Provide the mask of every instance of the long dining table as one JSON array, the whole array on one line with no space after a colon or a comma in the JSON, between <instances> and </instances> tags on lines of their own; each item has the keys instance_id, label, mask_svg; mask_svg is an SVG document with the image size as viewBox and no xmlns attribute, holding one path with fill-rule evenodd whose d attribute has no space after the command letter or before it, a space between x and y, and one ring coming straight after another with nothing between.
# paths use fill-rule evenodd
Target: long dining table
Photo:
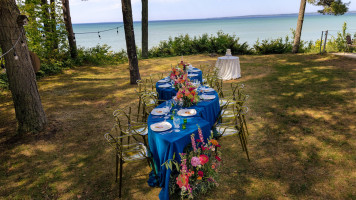
<instances>
[{"instance_id":1,"label":"long dining table","mask_svg":"<svg viewBox=\"0 0 356 200\"><path fill-rule=\"evenodd\" d=\"M198 126L201 128L205 141L211 136L211 129L217 118L220 112L219 99L218 95L216 91L212 91L204 94L209 95L214 95L215 99L201 101L195 105L188 108L193 109L197 111L195 116L184 117L180 116L182 122L185 117L187 123L185 129L180 128L180 132L176 132L171 129L161 132L153 131L150 126L153 124L164 121L164 115L154 115L151 113L148 118L148 136L149 148L155 164L156 173L151 172L148 182L149 186L160 186L162 189L158 197L162 200L169 200L169 186L171 170L161 165L170 159L173 159L173 154L179 163L180 159L179 153L183 153L184 148L191 143L191 135L195 133L195 138L198 139ZM178 91L174 91L174 88L165 88L162 92L162 88L156 87L158 92L160 93L160 97L165 97L167 101L172 102L172 97ZM166 105L165 102L157 106L157 108L162 108ZM166 121L173 125L172 121L169 117ZM171 111L176 108L174 106L169 114L172 114Z\"/></svg>"}]
</instances>

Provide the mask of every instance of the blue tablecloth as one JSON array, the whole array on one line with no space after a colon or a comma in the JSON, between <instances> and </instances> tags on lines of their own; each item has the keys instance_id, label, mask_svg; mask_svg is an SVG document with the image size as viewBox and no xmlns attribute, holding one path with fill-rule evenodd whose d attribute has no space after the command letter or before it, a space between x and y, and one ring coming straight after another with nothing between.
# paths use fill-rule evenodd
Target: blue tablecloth
<instances>
[{"instance_id":1,"label":"blue tablecloth","mask_svg":"<svg viewBox=\"0 0 356 200\"><path fill-rule=\"evenodd\" d=\"M167 84L166 82L157 82L156 85L156 90L158 94L159 98L159 100L168 100L172 99L172 97L176 95L177 91L176 92L175 88L170 87L164 88L159 87L160 85ZM188 74L196 74L199 76L190 77L188 78L192 81L196 80L200 81L201 84L202 82L202 71L196 68L193 68L193 70L199 70L199 72L189 72L188 70ZM171 84L170 81L169 84Z\"/></svg>"},{"instance_id":2,"label":"blue tablecloth","mask_svg":"<svg viewBox=\"0 0 356 200\"><path fill-rule=\"evenodd\" d=\"M199 102L198 104L191 107L190 108L197 110L197 114L193 117L187 117L187 125L186 129L179 132L155 132L150 129L150 125L164 120L163 116L156 116L150 115L148 119L148 128L149 126L148 137L149 147L156 165L156 168L159 181L158 186L163 187L159 195L159 198L164 200L169 199L169 180L171 171L166 169L166 167L161 165L169 159L173 159L173 154L175 154L178 161L180 161L179 153L182 153L186 145L191 143L190 135L194 133L197 140L199 137L197 133L198 128L197 126L198 124L201 128L205 139L209 138L211 134L211 129L218 115L220 109L219 105L219 101L217 93L215 91L209 94L213 94L217 97L212 100ZM152 183L152 182L155 177L151 176L151 180L148 181ZM157 107L162 107L166 104L163 103ZM166 120L172 124L172 120Z\"/></svg>"},{"instance_id":3,"label":"blue tablecloth","mask_svg":"<svg viewBox=\"0 0 356 200\"><path fill-rule=\"evenodd\" d=\"M193 68L193 70L195 70L198 72L194 72L188 71L188 77L191 81L197 80L201 82L202 84L202 72L201 70L197 68ZM197 76L189 76L191 74L197 74Z\"/></svg>"}]
</instances>

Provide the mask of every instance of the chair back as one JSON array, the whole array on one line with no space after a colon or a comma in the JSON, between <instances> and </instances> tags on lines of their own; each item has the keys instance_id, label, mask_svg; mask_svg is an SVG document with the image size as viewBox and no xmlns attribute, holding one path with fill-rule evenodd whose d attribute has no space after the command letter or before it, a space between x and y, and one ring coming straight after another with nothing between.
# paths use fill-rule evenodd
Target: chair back
<instances>
[{"instance_id":1,"label":"chair back","mask_svg":"<svg viewBox=\"0 0 356 200\"><path fill-rule=\"evenodd\" d=\"M105 134L104 136L110 146L112 146L115 150L117 154L120 159L126 159L122 156L126 155L130 155L126 153L129 152L135 149L140 148L144 148L144 151L140 152L141 151L137 151L144 157L147 157L147 153L146 155L147 150L141 142L140 144L134 134L131 134L123 130L122 129L122 125L121 127L117 124L115 124L111 130L111 131ZM133 144L132 140L133 141L135 142Z\"/></svg>"}]
</instances>

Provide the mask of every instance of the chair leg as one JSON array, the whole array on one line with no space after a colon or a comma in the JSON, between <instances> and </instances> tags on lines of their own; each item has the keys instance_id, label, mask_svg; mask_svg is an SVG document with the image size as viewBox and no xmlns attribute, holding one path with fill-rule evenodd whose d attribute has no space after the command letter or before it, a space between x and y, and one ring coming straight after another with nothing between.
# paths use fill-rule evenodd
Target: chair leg
<instances>
[{"instance_id":1,"label":"chair leg","mask_svg":"<svg viewBox=\"0 0 356 200\"><path fill-rule=\"evenodd\" d=\"M118 162L119 158L116 154L116 164L115 177L115 181L117 184L118 180L118 167L119 163Z\"/></svg>"},{"instance_id":2,"label":"chair leg","mask_svg":"<svg viewBox=\"0 0 356 200\"><path fill-rule=\"evenodd\" d=\"M122 188L122 176L123 166L123 162L121 158L120 160L120 171L119 176L120 174L119 181L119 197L121 200Z\"/></svg>"},{"instance_id":3,"label":"chair leg","mask_svg":"<svg viewBox=\"0 0 356 200\"><path fill-rule=\"evenodd\" d=\"M249 134L246 121L245 118L244 114L242 117L243 117L243 122L245 126L247 135L249 135Z\"/></svg>"}]
</instances>

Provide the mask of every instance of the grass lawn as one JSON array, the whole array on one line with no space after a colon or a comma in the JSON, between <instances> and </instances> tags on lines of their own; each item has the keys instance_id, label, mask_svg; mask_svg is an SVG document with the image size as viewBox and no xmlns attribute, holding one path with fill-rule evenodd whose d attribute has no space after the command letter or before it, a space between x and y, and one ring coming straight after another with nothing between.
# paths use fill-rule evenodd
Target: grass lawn
<instances>
[{"instance_id":1,"label":"grass lawn","mask_svg":"<svg viewBox=\"0 0 356 200\"><path fill-rule=\"evenodd\" d=\"M251 110L248 114L250 163L242 151L237 137L225 137L221 139L223 158L220 186L200 199L356 199L356 64L356 60L330 55L326 56L312 55L269 55L265 56L240 56L242 78L234 81L246 84L245 92L250 95L247 105ZM114 152L104 139L103 134L110 129L114 123L112 113L115 109L137 105L133 86L129 85L128 64L123 64L118 66L80 67L68 70L62 74L41 79L38 84L43 105L49 121L49 125L45 132L38 134L27 134L20 140L15 137L16 121L11 96L8 91L1 91L0 102L0 199L115 199L118 195L118 184L114 184ZM123 192L124 199L157 199L160 188L149 188L146 182L150 170L145 161L124 165ZM181 57L140 60L140 71L143 78L153 75L157 78L160 73L168 73L171 64L176 64ZM196 66L208 63L214 66L216 59L203 55L185 56L185 60Z\"/></svg>"}]
</instances>

